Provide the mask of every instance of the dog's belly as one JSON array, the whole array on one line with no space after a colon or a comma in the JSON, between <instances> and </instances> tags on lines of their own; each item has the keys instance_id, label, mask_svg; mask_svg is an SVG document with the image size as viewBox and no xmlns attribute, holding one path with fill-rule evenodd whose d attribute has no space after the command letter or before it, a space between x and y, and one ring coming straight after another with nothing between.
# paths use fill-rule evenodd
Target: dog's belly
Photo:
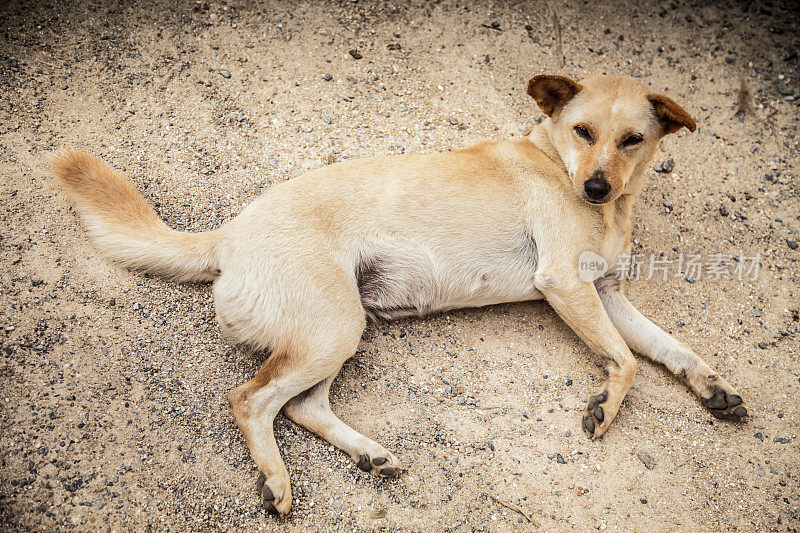
<instances>
[{"instance_id":1,"label":"dog's belly","mask_svg":"<svg viewBox=\"0 0 800 533\"><path fill-rule=\"evenodd\" d=\"M355 272L362 303L369 316L390 319L405 316L418 316L457 308L476 307L495 304L539 299L543 297L532 282L537 260L535 243L525 235L505 242L471 243L475 253L467 253L463 246L425 246L402 240L397 240L379 245L371 244L361 251Z\"/></svg>"}]
</instances>

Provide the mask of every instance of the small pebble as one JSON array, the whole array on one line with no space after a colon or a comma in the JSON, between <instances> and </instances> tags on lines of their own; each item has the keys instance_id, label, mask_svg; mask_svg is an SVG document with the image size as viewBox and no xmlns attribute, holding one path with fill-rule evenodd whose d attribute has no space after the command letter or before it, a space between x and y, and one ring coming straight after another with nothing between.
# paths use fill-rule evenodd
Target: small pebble
<instances>
[{"instance_id":1,"label":"small pebble","mask_svg":"<svg viewBox=\"0 0 800 533\"><path fill-rule=\"evenodd\" d=\"M654 171L662 173L671 173L674 169L675 163L672 158L667 158L661 165L654 167Z\"/></svg>"},{"instance_id":2,"label":"small pebble","mask_svg":"<svg viewBox=\"0 0 800 533\"><path fill-rule=\"evenodd\" d=\"M649 453L645 451L638 451L637 455L644 465L648 470L652 470L655 466L655 461Z\"/></svg>"}]
</instances>

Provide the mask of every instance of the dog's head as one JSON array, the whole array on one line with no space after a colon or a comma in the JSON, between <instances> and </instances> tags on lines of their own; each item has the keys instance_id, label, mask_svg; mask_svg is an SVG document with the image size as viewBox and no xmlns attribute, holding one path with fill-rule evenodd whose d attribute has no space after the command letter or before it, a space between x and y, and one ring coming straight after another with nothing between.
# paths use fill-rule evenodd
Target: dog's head
<instances>
[{"instance_id":1,"label":"dog's head","mask_svg":"<svg viewBox=\"0 0 800 533\"><path fill-rule=\"evenodd\" d=\"M692 131L696 129L695 122L684 109L668 97L652 93L641 84L631 79L611 76L593 76L577 82L563 76L539 75L529 81L527 92L550 119L544 125L567 170L577 194L590 203L601 204L614 200L624 193L637 192L645 169L652 157L659 141L663 136L685 127Z\"/></svg>"}]
</instances>

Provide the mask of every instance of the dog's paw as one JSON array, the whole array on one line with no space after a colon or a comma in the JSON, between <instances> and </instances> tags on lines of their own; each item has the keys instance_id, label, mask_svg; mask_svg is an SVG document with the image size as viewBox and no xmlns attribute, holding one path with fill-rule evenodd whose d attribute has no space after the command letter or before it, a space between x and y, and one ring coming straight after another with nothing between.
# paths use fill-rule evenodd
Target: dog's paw
<instances>
[{"instance_id":1,"label":"dog's paw","mask_svg":"<svg viewBox=\"0 0 800 533\"><path fill-rule=\"evenodd\" d=\"M749 415L741 397L734 387L721 376L712 370L707 365L701 364L697 370L688 374L685 378L687 382L700 399L702 405L708 409L715 418L735 422L744 421Z\"/></svg>"},{"instance_id":2,"label":"dog's paw","mask_svg":"<svg viewBox=\"0 0 800 533\"><path fill-rule=\"evenodd\" d=\"M708 397L701 397L701 401L704 406L709 409L712 415L717 419L735 422L740 422L748 416L747 410L743 404L742 397L733 391L727 391L719 385L714 385L712 394Z\"/></svg>"},{"instance_id":3,"label":"dog's paw","mask_svg":"<svg viewBox=\"0 0 800 533\"><path fill-rule=\"evenodd\" d=\"M602 392L591 397L588 402L583 416L582 427L585 433L593 440L601 437L608 427L610 419L606 411L607 405L605 405L608 399L608 392Z\"/></svg>"},{"instance_id":4,"label":"dog's paw","mask_svg":"<svg viewBox=\"0 0 800 533\"><path fill-rule=\"evenodd\" d=\"M262 472L257 479L256 486L263 506L268 512L284 517L290 512L292 500L291 495L291 489L288 477L285 479L281 476L276 475L269 478Z\"/></svg>"},{"instance_id":5,"label":"dog's paw","mask_svg":"<svg viewBox=\"0 0 800 533\"><path fill-rule=\"evenodd\" d=\"M368 452L358 454L358 458L354 458L357 467L364 472L371 472L381 477L388 478L396 478L400 476L401 470L400 462L392 453L382 449L379 453L375 453L372 457Z\"/></svg>"}]
</instances>

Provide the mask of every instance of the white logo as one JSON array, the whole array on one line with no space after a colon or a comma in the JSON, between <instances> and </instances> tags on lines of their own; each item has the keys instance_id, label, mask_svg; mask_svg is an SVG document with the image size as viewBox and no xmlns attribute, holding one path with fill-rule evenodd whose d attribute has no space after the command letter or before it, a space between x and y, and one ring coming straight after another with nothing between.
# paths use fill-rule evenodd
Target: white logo
<instances>
[{"instance_id":1,"label":"white logo","mask_svg":"<svg viewBox=\"0 0 800 533\"><path fill-rule=\"evenodd\" d=\"M603 257L592 251L587 250L581 253L578 259L578 271L580 279L585 282L593 282L604 275L608 268L607 262Z\"/></svg>"}]
</instances>

